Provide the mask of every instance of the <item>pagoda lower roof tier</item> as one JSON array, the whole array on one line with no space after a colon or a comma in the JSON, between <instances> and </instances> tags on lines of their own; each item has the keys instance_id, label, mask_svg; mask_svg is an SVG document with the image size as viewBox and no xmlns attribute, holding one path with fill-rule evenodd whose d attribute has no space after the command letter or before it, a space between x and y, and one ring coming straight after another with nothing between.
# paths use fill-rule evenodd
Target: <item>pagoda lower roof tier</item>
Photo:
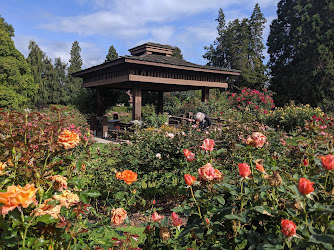
<instances>
[{"instance_id":1,"label":"pagoda lower roof tier","mask_svg":"<svg viewBox=\"0 0 334 250\"><path fill-rule=\"evenodd\" d=\"M125 56L110 62L105 63L71 74L75 77L79 77L83 79L83 88L95 87L102 86L123 89L141 88L153 91L176 91L198 89L205 87L212 88L228 88L227 78L240 75L240 71L229 69L215 67L205 66L194 64L178 58L152 54L146 54L138 56Z\"/></svg>"}]
</instances>

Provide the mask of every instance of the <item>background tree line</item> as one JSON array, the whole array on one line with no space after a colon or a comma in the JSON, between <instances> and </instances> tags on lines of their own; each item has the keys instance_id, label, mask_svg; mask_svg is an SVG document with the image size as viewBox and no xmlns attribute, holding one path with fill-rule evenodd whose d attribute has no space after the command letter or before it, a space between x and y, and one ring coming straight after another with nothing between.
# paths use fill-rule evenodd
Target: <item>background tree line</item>
<instances>
[{"instance_id":1,"label":"background tree line","mask_svg":"<svg viewBox=\"0 0 334 250\"><path fill-rule=\"evenodd\" d=\"M333 105L334 84L334 2L330 0L279 0L277 7L277 18L271 22L269 37L267 41L268 53L270 57L269 62L265 65L263 53L265 47L263 43L263 30L266 21L258 3L256 4L250 17L241 20L237 19L226 23L223 9L219 10L217 20L217 29L218 35L211 45L205 47L206 53L202 56L208 60L208 65L213 66L241 70L241 77L228 79L230 88L235 92L245 87L260 89L267 87L276 93L275 101L279 106L293 100L298 103L309 104L329 110ZM0 107L16 108L31 105L38 107L50 104L75 104L81 111L92 112L95 105L95 89L81 89L81 79L71 77L71 73L81 70L82 66L81 49L77 41L73 42L69 62L62 62L60 58L50 59L39 47L35 41L29 41L29 54L26 59L15 47L12 39L15 29L0 16ZM128 97L124 91L108 89L105 92L105 105L110 106L119 103L127 103ZM114 47L110 46L105 62L117 59L118 55ZM183 59L180 48L175 47L175 52L173 56ZM190 94L174 93L180 98L188 98ZM148 93L148 98L149 102L153 102L152 93Z\"/></svg>"},{"instance_id":2,"label":"background tree line","mask_svg":"<svg viewBox=\"0 0 334 250\"><path fill-rule=\"evenodd\" d=\"M275 92L275 103L280 106L291 101L320 107L324 110L331 110L333 106L334 88L334 0L279 0L277 7L277 18L272 21L270 28L270 32L267 42L268 52L270 59L266 66L263 62L263 48L262 37L265 19L257 3L250 18L241 20L237 19L226 24L223 10L220 8L217 20L218 24L217 28L218 36L212 45L205 47L206 53L202 56L208 60L208 65L241 70L241 77L234 79L229 79L230 86L235 90L240 89L244 86L259 89L265 86Z\"/></svg>"}]
</instances>

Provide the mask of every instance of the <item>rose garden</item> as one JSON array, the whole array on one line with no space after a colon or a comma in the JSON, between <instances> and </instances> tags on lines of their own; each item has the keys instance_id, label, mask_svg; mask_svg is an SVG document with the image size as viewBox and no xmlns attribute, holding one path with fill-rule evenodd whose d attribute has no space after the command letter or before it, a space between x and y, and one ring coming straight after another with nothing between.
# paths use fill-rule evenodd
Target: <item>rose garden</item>
<instances>
[{"instance_id":1,"label":"rose garden","mask_svg":"<svg viewBox=\"0 0 334 250\"><path fill-rule=\"evenodd\" d=\"M91 132L83 116L72 108L54 107L40 112L26 111L19 112L2 110L0 121L0 182L1 228L0 245L7 249L101 249L332 249L334 237L333 207L334 199L333 179L334 159L333 144L334 136L333 117L307 105L288 105L282 108L275 108L270 92L245 89L239 94L225 92L212 95L209 104L188 103L186 108L208 110L211 116L223 118L222 125L203 132L192 124L180 126L161 126L136 128L123 136L127 143L113 144L93 144Z\"/></svg>"}]
</instances>

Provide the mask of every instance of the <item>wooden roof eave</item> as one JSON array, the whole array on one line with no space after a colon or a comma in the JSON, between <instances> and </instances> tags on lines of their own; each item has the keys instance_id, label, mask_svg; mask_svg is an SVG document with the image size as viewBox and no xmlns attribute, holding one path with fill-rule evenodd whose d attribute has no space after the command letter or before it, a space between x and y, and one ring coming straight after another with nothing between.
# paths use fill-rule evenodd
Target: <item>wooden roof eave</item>
<instances>
[{"instance_id":1,"label":"wooden roof eave","mask_svg":"<svg viewBox=\"0 0 334 250\"><path fill-rule=\"evenodd\" d=\"M85 75L93 73L97 71L104 70L111 67L127 63L132 64L153 66L167 68L185 70L198 72L211 73L220 74L234 76L239 76L241 72L237 71L227 71L223 70L207 69L199 67L195 67L183 66L171 64L155 62L140 60L133 59L122 57L113 61L106 63L94 66L90 68L73 73L72 74L73 77L79 77L84 78Z\"/></svg>"},{"instance_id":2,"label":"wooden roof eave","mask_svg":"<svg viewBox=\"0 0 334 250\"><path fill-rule=\"evenodd\" d=\"M179 69L183 70L187 70L199 72L212 73L228 75L239 76L240 74L240 72L236 71L226 71L222 70L206 69L198 67L192 67L176 65L163 63L146 61L142 60L131 59L129 58L125 58L125 62L128 63L144 65L155 66L167 68Z\"/></svg>"},{"instance_id":3,"label":"wooden roof eave","mask_svg":"<svg viewBox=\"0 0 334 250\"><path fill-rule=\"evenodd\" d=\"M84 76L85 75L101 70L109 68L114 66L123 64L125 62L125 58L121 57L121 58L116 59L110 62L105 63L91 67L87 69L86 69L70 74L74 77L79 77L83 78Z\"/></svg>"}]
</instances>

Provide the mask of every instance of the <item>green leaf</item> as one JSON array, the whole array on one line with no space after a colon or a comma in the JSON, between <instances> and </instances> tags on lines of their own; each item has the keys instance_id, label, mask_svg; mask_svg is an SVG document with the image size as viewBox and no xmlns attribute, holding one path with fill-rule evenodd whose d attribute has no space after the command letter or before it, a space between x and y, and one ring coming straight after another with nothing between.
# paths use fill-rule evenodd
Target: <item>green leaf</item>
<instances>
[{"instance_id":1,"label":"green leaf","mask_svg":"<svg viewBox=\"0 0 334 250\"><path fill-rule=\"evenodd\" d=\"M38 238L37 241L38 242L34 244L32 248L33 249L39 248L39 249L43 246L47 244L49 241L50 240L41 239L43 238Z\"/></svg>"},{"instance_id":2,"label":"green leaf","mask_svg":"<svg viewBox=\"0 0 334 250\"><path fill-rule=\"evenodd\" d=\"M270 209L265 208L262 206L257 206L253 208L254 210L262 214L269 215L267 216L272 216L269 211L268 213L268 210Z\"/></svg>"},{"instance_id":3,"label":"green leaf","mask_svg":"<svg viewBox=\"0 0 334 250\"><path fill-rule=\"evenodd\" d=\"M244 223L246 222L245 219L242 218L236 215L232 214L227 214L229 215L225 215L224 218L232 220L236 220L235 219L240 221Z\"/></svg>"},{"instance_id":4,"label":"green leaf","mask_svg":"<svg viewBox=\"0 0 334 250\"><path fill-rule=\"evenodd\" d=\"M238 250L244 249L247 245L247 239L245 239L241 242L243 243L238 244L236 248Z\"/></svg>"},{"instance_id":5,"label":"green leaf","mask_svg":"<svg viewBox=\"0 0 334 250\"><path fill-rule=\"evenodd\" d=\"M322 245L327 249L332 249L332 247L334 243L334 238L328 235L320 234L314 234L310 236L309 242L311 242L316 244L320 244Z\"/></svg>"},{"instance_id":6,"label":"green leaf","mask_svg":"<svg viewBox=\"0 0 334 250\"><path fill-rule=\"evenodd\" d=\"M54 223L58 220L54 219L51 215L41 215L43 216L38 216L36 220L36 222L42 222L46 224L49 224Z\"/></svg>"},{"instance_id":7,"label":"green leaf","mask_svg":"<svg viewBox=\"0 0 334 250\"><path fill-rule=\"evenodd\" d=\"M91 190L83 192L82 193L89 197L95 198L101 196L101 193L97 191Z\"/></svg>"},{"instance_id":8,"label":"green leaf","mask_svg":"<svg viewBox=\"0 0 334 250\"><path fill-rule=\"evenodd\" d=\"M115 195L115 199L120 200L124 197L124 192L117 192Z\"/></svg>"},{"instance_id":9,"label":"green leaf","mask_svg":"<svg viewBox=\"0 0 334 250\"><path fill-rule=\"evenodd\" d=\"M81 201L86 204L89 204L90 202L88 197L87 196L87 195L81 193L79 196Z\"/></svg>"},{"instance_id":10,"label":"green leaf","mask_svg":"<svg viewBox=\"0 0 334 250\"><path fill-rule=\"evenodd\" d=\"M219 196L218 195L217 200L221 205L225 205L225 199L223 197Z\"/></svg>"},{"instance_id":11,"label":"green leaf","mask_svg":"<svg viewBox=\"0 0 334 250\"><path fill-rule=\"evenodd\" d=\"M194 194L196 198L202 198L203 194L204 194L203 191L199 190L196 190L195 194Z\"/></svg>"}]
</instances>

